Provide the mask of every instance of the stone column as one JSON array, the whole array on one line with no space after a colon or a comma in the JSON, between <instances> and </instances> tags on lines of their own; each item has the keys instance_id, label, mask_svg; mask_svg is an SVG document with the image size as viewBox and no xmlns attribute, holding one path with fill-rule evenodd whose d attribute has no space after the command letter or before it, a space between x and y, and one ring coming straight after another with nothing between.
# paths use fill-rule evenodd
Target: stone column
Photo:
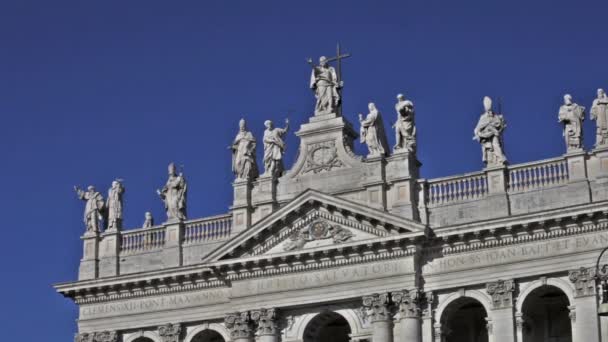
<instances>
[{"instance_id":1,"label":"stone column","mask_svg":"<svg viewBox=\"0 0 608 342\"><path fill-rule=\"evenodd\" d=\"M488 324L488 335L493 335L493 342L515 342L515 328L513 312L513 301L512 294L514 290L514 284L513 280L497 280L499 281L491 282L486 284L486 291L492 298L492 311L488 313L492 317Z\"/></svg>"},{"instance_id":2,"label":"stone column","mask_svg":"<svg viewBox=\"0 0 608 342\"><path fill-rule=\"evenodd\" d=\"M400 321L399 326L400 337L402 341L413 342L422 342L421 329L420 310L419 305L421 300L421 296L418 290L415 289L410 291L406 290L401 291L391 294L393 302L399 305Z\"/></svg>"},{"instance_id":3,"label":"stone column","mask_svg":"<svg viewBox=\"0 0 608 342\"><path fill-rule=\"evenodd\" d=\"M158 329L158 333L162 340L162 342L179 342L180 340L181 331L182 331L180 323L174 324L169 323L161 326Z\"/></svg>"},{"instance_id":4,"label":"stone column","mask_svg":"<svg viewBox=\"0 0 608 342\"><path fill-rule=\"evenodd\" d=\"M257 342L279 342L279 333L277 325L277 312L275 308L267 309L261 308L263 309L255 310L251 311L251 320L257 323Z\"/></svg>"},{"instance_id":5,"label":"stone column","mask_svg":"<svg viewBox=\"0 0 608 342\"><path fill-rule=\"evenodd\" d=\"M370 319L372 326L372 338L373 342L393 342L393 324L391 314L389 309L390 301L389 293L384 293L382 294L375 294L363 297L363 307L366 308L368 316Z\"/></svg>"},{"instance_id":6,"label":"stone column","mask_svg":"<svg viewBox=\"0 0 608 342\"><path fill-rule=\"evenodd\" d=\"M108 231L101 234L99 257L99 277L110 277L119 275L119 252L121 240L121 236L120 232L116 230Z\"/></svg>"},{"instance_id":7,"label":"stone column","mask_svg":"<svg viewBox=\"0 0 608 342\"><path fill-rule=\"evenodd\" d=\"M166 234L165 237L166 241L163 250L163 263L164 267L177 267L182 265L182 245L184 230L184 225L183 221L178 221L176 222L169 222L165 223Z\"/></svg>"},{"instance_id":8,"label":"stone column","mask_svg":"<svg viewBox=\"0 0 608 342\"><path fill-rule=\"evenodd\" d=\"M98 267L99 245L99 237L98 233L89 232L80 238L83 240L83 256L80 262L78 280L85 280L94 279L98 277Z\"/></svg>"},{"instance_id":9,"label":"stone column","mask_svg":"<svg viewBox=\"0 0 608 342\"><path fill-rule=\"evenodd\" d=\"M517 341L519 342L523 342L523 331L525 324L525 318L523 314L524 313L518 312L515 315L516 333Z\"/></svg>"},{"instance_id":10,"label":"stone column","mask_svg":"<svg viewBox=\"0 0 608 342\"><path fill-rule=\"evenodd\" d=\"M570 317L572 321L572 327L573 341L600 341L599 328L599 320L597 314L597 306L595 272L595 268L587 268L581 267L581 269L569 271L569 280L575 284L575 296L574 301L569 308L570 310Z\"/></svg>"},{"instance_id":11,"label":"stone column","mask_svg":"<svg viewBox=\"0 0 608 342\"><path fill-rule=\"evenodd\" d=\"M226 315L225 320L225 325L230 332L232 342L253 342L254 340L252 324L250 317L249 312L237 312L230 314Z\"/></svg>"}]
</instances>

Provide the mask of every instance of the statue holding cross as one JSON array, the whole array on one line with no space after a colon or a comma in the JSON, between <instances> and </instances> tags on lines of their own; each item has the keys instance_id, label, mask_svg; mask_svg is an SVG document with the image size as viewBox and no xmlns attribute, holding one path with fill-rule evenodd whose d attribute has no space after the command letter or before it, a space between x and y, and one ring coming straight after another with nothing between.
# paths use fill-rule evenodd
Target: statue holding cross
<instances>
[{"instance_id":1,"label":"statue holding cross","mask_svg":"<svg viewBox=\"0 0 608 342\"><path fill-rule=\"evenodd\" d=\"M319 65L314 65L311 59L308 59L309 64L311 64L313 68L310 80L310 88L314 91L316 99L315 111L315 115L321 115L333 113L340 115L341 109L341 97L340 92L343 85L341 78L341 59L349 57L351 54L341 54L339 44L336 57L328 58L322 55L319 59ZM333 67L328 64L332 61L337 61L338 73Z\"/></svg>"}]
</instances>

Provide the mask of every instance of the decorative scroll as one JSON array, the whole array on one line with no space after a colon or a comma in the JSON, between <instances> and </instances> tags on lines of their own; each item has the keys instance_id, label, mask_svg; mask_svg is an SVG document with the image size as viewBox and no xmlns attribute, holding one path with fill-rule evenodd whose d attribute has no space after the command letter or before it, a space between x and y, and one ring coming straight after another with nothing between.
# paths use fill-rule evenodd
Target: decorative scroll
<instances>
[{"instance_id":1,"label":"decorative scroll","mask_svg":"<svg viewBox=\"0 0 608 342\"><path fill-rule=\"evenodd\" d=\"M259 336L270 335L276 335L278 330L277 327L277 312L275 308L267 309L261 308L263 309L255 310L251 311L251 320L257 323L257 332Z\"/></svg>"},{"instance_id":2,"label":"decorative scroll","mask_svg":"<svg viewBox=\"0 0 608 342\"><path fill-rule=\"evenodd\" d=\"M235 313L226 315L225 320L225 324L227 328L230 332L231 337L233 340L241 338L251 338L253 335L253 331L250 316L248 312L240 312Z\"/></svg>"},{"instance_id":3,"label":"decorative scroll","mask_svg":"<svg viewBox=\"0 0 608 342\"><path fill-rule=\"evenodd\" d=\"M402 319L405 318L415 318L420 317L421 310L420 309L420 305L422 297L421 293L417 290L405 290L397 292L393 292L391 296L394 303L399 305L399 311Z\"/></svg>"},{"instance_id":4,"label":"decorative scroll","mask_svg":"<svg viewBox=\"0 0 608 342\"><path fill-rule=\"evenodd\" d=\"M182 329L180 324L165 324L167 325L160 326L158 329L159 334L161 337L163 342L178 342L181 332Z\"/></svg>"},{"instance_id":5,"label":"decorative scroll","mask_svg":"<svg viewBox=\"0 0 608 342\"><path fill-rule=\"evenodd\" d=\"M96 332L94 338L93 342L118 342L118 335L116 331L104 331L102 332Z\"/></svg>"},{"instance_id":6,"label":"decorative scroll","mask_svg":"<svg viewBox=\"0 0 608 342\"><path fill-rule=\"evenodd\" d=\"M344 163L338 158L337 151L334 140L330 141L320 142L307 145L307 152L306 163L302 173L306 173L311 172L315 174L325 171L331 171L332 169L344 166Z\"/></svg>"},{"instance_id":7,"label":"decorative scroll","mask_svg":"<svg viewBox=\"0 0 608 342\"><path fill-rule=\"evenodd\" d=\"M492 296L493 309L499 309L511 307L513 302L512 294L514 290L514 284L513 280L497 280L499 281L491 282L486 284L486 290L488 294Z\"/></svg>"},{"instance_id":8,"label":"decorative scroll","mask_svg":"<svg viewBox=\"0 0 608 342\"><path fill-rule=\"evenodd\" d=\"M582 267L577 270L569 271L569 278L571 282L575 284L575 293L577 297L595 295L595 273L596 273L594 268L586 268Z\"/></svg>"},{"instance_id":9,"label":"decorative scroll","mask_svg":"<svg viewBox=\"0 0 608 342\"><path fill-rule=\"evenodd\" d=\"M365 308L367 316L371 318L371 322L380 321L385 321L391 319L391 315L389 307L390 302L390 298L388 293L384 293L380 294L375 294L368 296L364 296L362 299L364 309Z\"/></svg>"},{"instance_id":10,"label":"decorative scroll","mask_svg":"<svg viewBox=\"0 0 608 342\"><path fill-rule=\"evenodd\" d=\"M332 225L324 220L316 220L309 225L293 233L283 247L286 251L302 249L306 243L317 240L329 239L333 239L333 242L337 244L345 242L349 240L353 237L353 233L349 230L338 225Z\"/></svg>"}]
</instances>

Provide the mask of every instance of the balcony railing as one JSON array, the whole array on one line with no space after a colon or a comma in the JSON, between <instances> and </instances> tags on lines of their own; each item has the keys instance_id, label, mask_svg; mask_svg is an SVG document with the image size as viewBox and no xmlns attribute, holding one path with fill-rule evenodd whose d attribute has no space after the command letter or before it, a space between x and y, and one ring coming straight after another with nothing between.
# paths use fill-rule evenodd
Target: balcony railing
<instances>
[{"instance_id":1,"label":"balcony railing","mask_svg":"<svg viewBox=\"0 0 608 342\"><path fill-rule=\"evenodd\" d=\"M521 192L563 184L568 182L569 178L567 161L561 157L557 159L547 160L541 162L521 164L512 166L508 168L509 175L508 180L508 192Z\"/></svg>"},{"instance_id":2,"label":"balcony railing","mask_svg":"<svg viewBox=\"0 0 608 342\"><path fill-rule=\"evenodd\" d=\"M120 249L121 253L132 253L145 251L159 249L165 245L166 237L165 227L163 226L157 227L123 232L121 238L121 247Z\"/></svg>"},{"instance_id":3,"label":"balcony railing","mask_svg":"<svg viewBox=\"0 0 608 342\"><path fill-rule=\"evenodd\" d=\"M232 215L227 214L189 221L185 222L184 243L196 243L204 241L219 240L230 237L232 230Z\"/></svg>"},{"instance_id":4,"label":"balcony railing","mask_svg":"<svg viewBox=\"0 0 608 342\"><path fill-rule=\"evenodd\" d=\"M455 177L449 177L438 179L428 181L428 205L435 206L455 202L477 199L484 197L488 191L486 175L483 173L479 172Z\"/></svg>"}]
</instances>

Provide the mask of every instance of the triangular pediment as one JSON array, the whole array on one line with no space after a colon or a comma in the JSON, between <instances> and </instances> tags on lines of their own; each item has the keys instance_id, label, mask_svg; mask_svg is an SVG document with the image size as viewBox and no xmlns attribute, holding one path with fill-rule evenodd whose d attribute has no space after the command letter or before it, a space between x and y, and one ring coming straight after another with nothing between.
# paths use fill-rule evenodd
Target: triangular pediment
<instances>
[{"instance_id":1,"label":"triangular pediment","mask_svg":"<svg viewBox=\"0 0 608 342\"><path fill-rule=\"evenodd\" d=\"M310 249L317 249L325 247L332 248L340 244L349 244L358 242L371 241L392 235L415 233L424 233L426 227L420 223L357 203L313 190L308 190L265 218L256 223L249 229L241 233L213 252L205 260L209 261L267 255L271 255L292 252L296 253Z\"/></svg>"}]
</instances>

